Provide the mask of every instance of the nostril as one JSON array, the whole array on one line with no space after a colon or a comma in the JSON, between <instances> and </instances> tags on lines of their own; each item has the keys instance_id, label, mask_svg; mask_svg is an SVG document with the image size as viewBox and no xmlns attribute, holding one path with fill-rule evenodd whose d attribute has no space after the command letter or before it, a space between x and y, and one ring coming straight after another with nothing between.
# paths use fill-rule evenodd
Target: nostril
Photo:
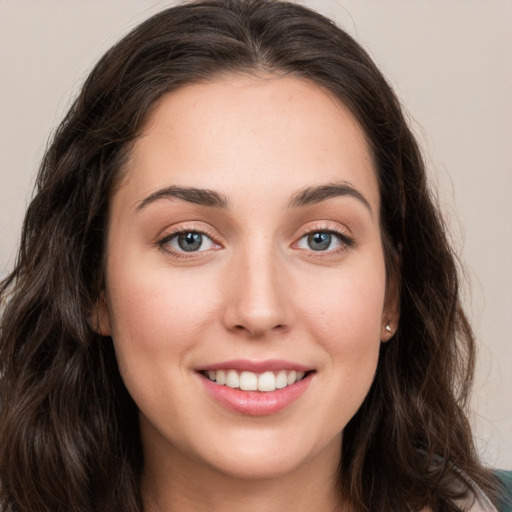
<instances>
[{"instance_id":1,"label":"nostril","mask_svg":"<svg viewBox=\"0 0 512 512\"><path fill-rule=\"evenodd\" d=\"M287 328L286 324L277 324L269 328L265 328L264 326L252 325L237 324L232 326L231 330L234 332L245 333L249 336L259 338L271 332L278 333L285 331Z\"/></svg>"}]
</instances>

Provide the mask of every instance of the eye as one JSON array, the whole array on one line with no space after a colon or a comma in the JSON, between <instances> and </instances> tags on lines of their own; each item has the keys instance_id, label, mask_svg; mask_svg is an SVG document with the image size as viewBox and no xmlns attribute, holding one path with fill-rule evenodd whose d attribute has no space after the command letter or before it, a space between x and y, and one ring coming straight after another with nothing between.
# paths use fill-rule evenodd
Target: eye
<instances>
[{"instance_id":1,"label":"eye","mask_svg":"<svg viewBox=\"0 0 512 512\"><path fill-rule=\"evenodd\" d=\"M177 232L167 236L158 242L158 245L169 252L174 253L189 253L206 251L210 249L214 249L219 247L209 236L204 233L197 231L183 231L181 232Z\"/></svg>"},{"instance_id":2,"label":"eye","mask_svg":"<svg viewBox=\"0 0 512 512\"><path fill-rule=\"evenodd\" d=\"M301 237L297 243L297 248L320 252L335 251L346 247L352 245L352 240L345 235L334 231L323 230L321 231L317 231L311 232Z\"/></svg>"}]
</instances>

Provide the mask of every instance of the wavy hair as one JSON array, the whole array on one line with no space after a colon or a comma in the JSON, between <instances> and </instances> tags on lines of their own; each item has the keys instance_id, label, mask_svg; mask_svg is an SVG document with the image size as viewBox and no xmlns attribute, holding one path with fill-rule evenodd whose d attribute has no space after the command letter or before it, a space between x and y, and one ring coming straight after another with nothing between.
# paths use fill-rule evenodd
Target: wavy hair
<instances>
[{"instance_id":1,"label":"wavy hair","mask_svg":"<svg viewBox=\"0 0 512 512\"><path fill-rule=\"evenodd\" d=\"M143 459L137 423L138 413L120 378L111 339L95 333L88 321L104 284L105 233L110 198L147 113L159 97L186 84L211 81L221 74L266 72L300 77L326 89L351 111L368 137L380 186L382 232L388 276L397 283L402 317L392 341L382 345L376 377L363 405L344 430L340 469L340 487L355 511L455 510L454 475L463 473L492 494L494 484L491 474L479 464L466 414L475 351L473 334L460 305L457 267L436 202L428 186L421 152L395 95L369 56L350 36L325 17L296 4L270 0L202 0L166 9L142 23L106 53L90 74L48 148L38 174L35 192L24 221L21 244L15 268L0 285L2 312L0 342L0 508L9 512L41 512L142 511L139 483Z\"/></svg>"}]
</instances>

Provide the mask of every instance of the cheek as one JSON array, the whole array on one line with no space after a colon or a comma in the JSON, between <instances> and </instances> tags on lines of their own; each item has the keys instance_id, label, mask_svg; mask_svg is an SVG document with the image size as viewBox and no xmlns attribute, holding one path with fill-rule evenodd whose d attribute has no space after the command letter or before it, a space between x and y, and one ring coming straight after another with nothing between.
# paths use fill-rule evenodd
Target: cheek
<instances>
[{"instance_id":1,"label":"cheek","mask_svg":"<svg viewBox=\"0 0 512 512\"><path fill-rule=\"evenodd\" d=\"M127 264L111 270L109 282L109 300L112 305L111 314L113 337L136 343L142 348L156 350L160 348L168 350L172 344L173 350L180 351L186 348L194 337L193 335L211 318L215 305L211 291L214 287L211 282L206 281L196 272L172 272L164 267L154 271L149 266L141 265L139 270L136 265Z\"/></svg>"},{"instance_id":2,"label":"cheek","mask_svg":"<svg viewBox=\"0 0 512 512\"><path fill-rule=\"evenodd\" d=\"M205 291L200 289L195 282L191 282L190 277L171 274L167 268L154 269L149 265L141 265L141 259L137 259L138 264L130 264L130 258L111 266L108 276L108 298L113 340L120 372L130 393L140 407L154 399L159 393L168 394L162 383L169 378L178 379L187 371L185 366L187 355L200 340L204 325L211 316L208 308L212 307L205 300ZM168 375L171 367L174 375Z\"/></svg>"},{"instance_id":3,"label":"cheek","mask_svg":"<svg viewBox=\"0 0 512 512\"><path fill-rule=\"evenodd\" d=\"M341 339L358 339L379 338L381 330L381 325L385 294L385 276L383 265L370 265L355 272L342 270L336 274L327 276L324 280L316 278L313 282L303 284L305 289L299 295L307 300L301 312L318 333L323 333L322 337L333 341Z\"/></svg>"},{"instance_id":4,"label":"cheek","mask_svg":"<svg viewBox=\"0 0 512 512\"><path fill-rule=\"evenodd\" d=\"M186 412L180 391L184 381L190 376L189 355L205 340L214 317L215 304L209 292L210 287L200 286L202 280L193 274L170 272L167 267L153 271L149 265L145 266L138 264L145 269L141 270L135 265L118 263L108 275L108 299L111 306L111 315L112 336L120 373L129 392L141 411L150 415L152 411L159 411L163 418L176 416L176 410ZM170 406L163 412L161 406L164 402Z\"/></svg>"},{"instance_id":5,"label":"cheek","mask_svg":"<svg viewBox=\"0 0 512 512\"><path fill-rule=\"evenodd\" d=\"M356 401L362 401L373 379L377 364L381 342L380 338L385 292L385 276L384 265L377 261L370 265L364 266L357 272L341 272L326 282L324 287L320 286L321 282L317 281L315 287L311 286L306 307L303 307L301 317L309 333L323 349L328 356L328 366L333 375L333 379L345 389L350 389Z\"/></svg>"}]
</instances>

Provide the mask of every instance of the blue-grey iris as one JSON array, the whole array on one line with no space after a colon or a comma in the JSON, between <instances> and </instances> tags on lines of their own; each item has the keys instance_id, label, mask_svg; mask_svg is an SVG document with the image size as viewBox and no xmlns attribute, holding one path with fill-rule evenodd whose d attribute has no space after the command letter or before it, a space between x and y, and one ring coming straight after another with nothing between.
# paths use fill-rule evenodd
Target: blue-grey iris
<instances>
[{"instance_id":1,"label":"blue-grey iris","mask_svg":"<svg viewBox=\"0 0 512 512\"><path fill-rule=\"evenodd\" d=\"M308 245L312 250L317 251L323 251L329 248L331 244L332 238L332 234L327 232L316 232L309 235L307 239Z\"/></svg>"},{"instance_id":2,"label":"blue-grey iris","mask_svg":"<svg viewBox=\"0 0 512 512\"><path fill-rule=\"evenodd\" d=\"M188 232L186 233L182 233L178 235L178 244L180 248L184 251L189 252L197 251L201 247L203 240L203 236L201 233L193 232Z\"/></svg>"}]
</instances>

